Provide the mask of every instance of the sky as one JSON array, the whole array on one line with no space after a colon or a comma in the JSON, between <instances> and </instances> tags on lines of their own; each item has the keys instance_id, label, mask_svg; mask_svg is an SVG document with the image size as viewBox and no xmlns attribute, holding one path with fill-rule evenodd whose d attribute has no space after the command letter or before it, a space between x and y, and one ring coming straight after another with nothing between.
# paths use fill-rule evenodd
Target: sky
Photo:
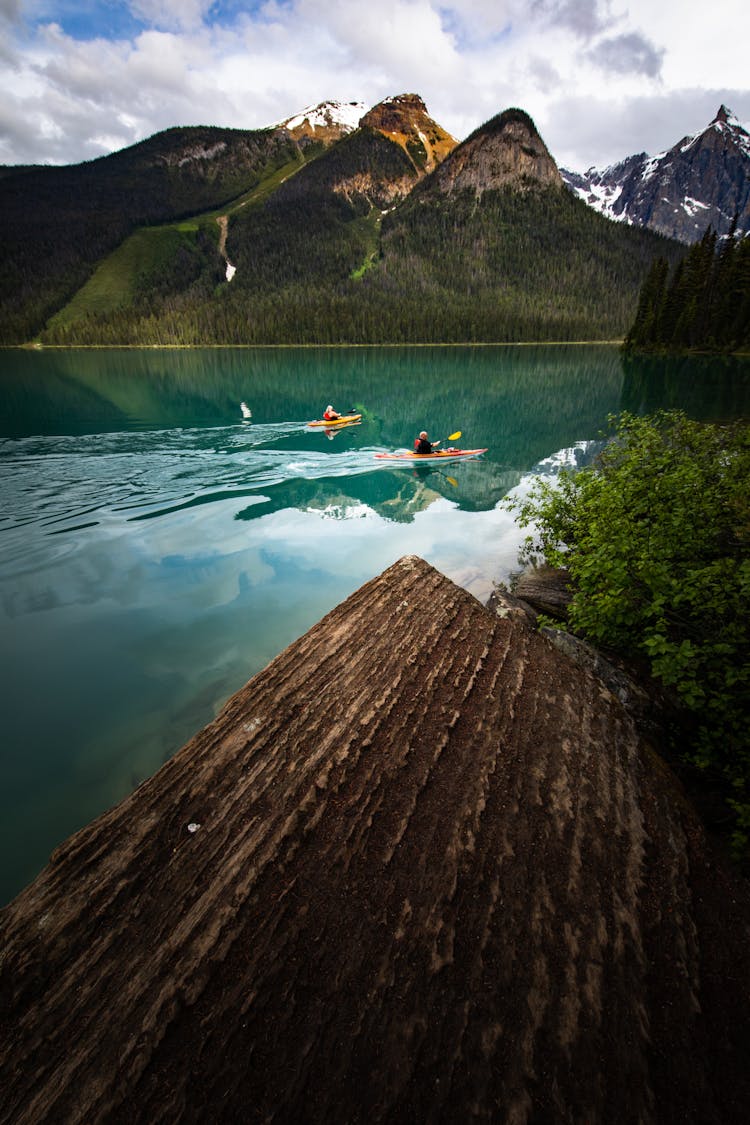
<instances>
[{"instance_id":1,"label":"sky","mask_svg":"<svg viewBox=\"0 0 750 1125\"><path fill-rule=\"evenodd\" d=\"M251 129L267 127L323 100L360 101L369 106L399 93L419 93L432 117L459 141L490 117L514 105L530 114L557 164L575 170L602 167L635 153L657 154L709 124L721 104L726 104L746 127L750 127L750 67L747 50L750 16L747 0L535 0L111 0L0 0L0 164L72 164L118 150L171 126L200 124Z\"/></svg>"}]
</instances>

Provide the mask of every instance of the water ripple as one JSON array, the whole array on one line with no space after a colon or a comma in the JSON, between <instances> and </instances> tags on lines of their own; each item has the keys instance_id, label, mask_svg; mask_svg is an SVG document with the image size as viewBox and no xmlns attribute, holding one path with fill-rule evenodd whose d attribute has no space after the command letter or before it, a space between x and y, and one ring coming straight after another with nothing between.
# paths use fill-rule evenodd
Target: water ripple
<instances>
[{"instance_id":1,"label":"water ripple","mask_svg":"<svg viewBox=\"0 0 750 1125\"><path fill-rule=\"evenodd\" d=\"M6 562L29 553L29 535L52 536L96 526L157 518L190 507L260 494L285 482L297 479L311 480L372 472L380 467L373 457L374 448L318 450L304 448L305 441L314 436L305 433L305 423L289 422L276 424L62 436L37 436L0 442L0 478L3 500L0 540Z\"/></svg>"}]
</instances>

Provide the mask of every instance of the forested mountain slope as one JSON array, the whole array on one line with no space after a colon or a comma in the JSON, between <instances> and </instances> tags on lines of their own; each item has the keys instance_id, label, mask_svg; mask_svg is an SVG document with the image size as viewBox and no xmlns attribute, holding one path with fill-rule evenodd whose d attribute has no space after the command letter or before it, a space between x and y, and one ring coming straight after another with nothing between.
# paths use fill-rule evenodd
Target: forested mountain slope
<instances>
[{"instance_id":1,"label":"forested mountain slope","mask_svg":"<svg viewBox=\"0 0 750 1125\"><path fill-rule=\"evenodd\" d=\"M0 334L1 343L23 342L37 333L50 315L63 305L89 277L95 264L112 251L138 226L163 222L202 211L226 203L281 166L300 164L304 158L298 144L283 130L249 131L197 127L172 129L110 156L73 166L6 169L0 180Z\"/></svg>"},{"instance_id":2,"label":"forested mountain slope","mask_svg":"<svg viewBox=\"0 0 750 1125\"><path fill-rule=\"evenodd\" d=\"M40 331L43 342L62 344L345 343L607 339L622 337L633 320L639 286L656 256L675 262L685 249L652 233L615 224L592 211L564 189L559 170L527 114L514 108L496 116L458 145L430 118L417 95L403 95L376 106L351 130L328 145L305 136L303 149L285 129L233 136L232 131L176 130L173 156L163 150L166 133L111 159L87 196L82 179L91 169L55 170L24 172L35 184L76 185L80 211L41 206L45 222L65 214L66 241L50 232L18 302L18 318L6 330L22 340ZM128 243L109 272L125 269L126 279L115 284L116 299L65 301L138 223L155 224L184 215L188 201L205 216L193 226L151 232L142 244ZM226 255L235 269L228 280L211 209L228 201ZM28 239L18 257L29 267Z\"/></svg>"},{"instance_id":3,"label":"forested mountain slope","mask_svg":"<svg viewBox=\"0 0 750 1125\"><path fill-rule=\"evenodd\" d=\"M497 116L455 148L429 175L421 176L406 147L377 130L360 126L279 187L262 206L243 209L231 218L227 251L237 270L233 280L202 296L183 289L48 336L54 342L157 343L316 343L610 339L622 337L633 319L640 282L657 255L675 261L685 250L654 233L618 225L592 211L564 189L557 167L527 114L513 109Z\"/></svg>"}]
</instances>

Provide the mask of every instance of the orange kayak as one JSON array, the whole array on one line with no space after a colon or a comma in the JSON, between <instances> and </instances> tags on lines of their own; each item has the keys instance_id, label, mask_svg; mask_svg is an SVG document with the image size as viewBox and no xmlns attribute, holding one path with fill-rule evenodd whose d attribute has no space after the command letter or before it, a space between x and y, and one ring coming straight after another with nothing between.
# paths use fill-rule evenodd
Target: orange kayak
<instances>
[{"instance_id":1,"label":"orange kayak","mask_svg":"<svg viewBox=\"0 0 750 1125\"><path fill-rule=\"evenodd\" d=\"M465 450L448 448L448 449L427 454L419 454L406 450L391 452L376 453L375 458L380 459L400 462L423 463L434 463L451 460L457 460L477 457L486 452L487 448Z\"/></svg>"}]
</instances>

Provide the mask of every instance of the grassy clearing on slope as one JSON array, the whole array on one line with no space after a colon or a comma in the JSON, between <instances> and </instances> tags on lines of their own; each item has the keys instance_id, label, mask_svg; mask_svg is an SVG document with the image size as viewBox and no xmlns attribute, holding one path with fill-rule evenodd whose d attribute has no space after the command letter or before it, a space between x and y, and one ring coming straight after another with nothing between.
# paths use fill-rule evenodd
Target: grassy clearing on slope
<instances>
[{"instance_id":1,"label":"grassy clearing on slope","mask_svg":"<svg viewBox=\"0 0 750 1125\"><path fill-rule=\"evenodd\" d=\"M294 160L287 163L265 178L255 187L241 196L236 200L215 214L233 214L242 208L249 205L256 206L263 203L284 181L302 168L307 161Z\"/></svg>"},{"instance_id":2,"label":"grassy clearing on slope","mask_svg":"<svg viewBox=\"0 0 750 1125\"><path fill-rule=\"evenodd\" d=\"M223 207L162 226L144 227L136 231L100 263L90 279L48 323L48 329L64 328L89 316L104 315L129 306L140 291L142 278L170 272L172 264L180 251L192 247L198 231L205 230L218 245L220 232L216 221L220 215L230 215L246 207L262 204L282 183L302 167L305 162L297 159L288 162L274 171L254 187Z\"/></svg>"},{"instance_id":3,"label":"grassy clearing on slope","mask_svg":"<svg viewBox=\"0 0 750 1125\"><path fill-rule=\"evenodd\" d=\"M356 220L351 224L364 232L368 245L365 257L361 265L350 274L351 279L358 280L362 278L367 271L375 265L379 259L379 235L382 218L381 214L374 207L365 218Z\"/></svg>"},{"instance_id":4,"label":"grassy clearing on slope","mask_svg":"<svg viewBox=\"0 0 750 1125\"><path fill-rule=\"evenodd\" d=\"M139 279L145 275L152 275L166 269L181 247L192 244L198 226L191 223L181 223L180 225L140 229L124 241L120 247L102 261L90 279L75 295L70 302L50 320L49 327L64 327L88 315L109 313L130 304L138 289Z\"/></svg>"}]
</instances>

